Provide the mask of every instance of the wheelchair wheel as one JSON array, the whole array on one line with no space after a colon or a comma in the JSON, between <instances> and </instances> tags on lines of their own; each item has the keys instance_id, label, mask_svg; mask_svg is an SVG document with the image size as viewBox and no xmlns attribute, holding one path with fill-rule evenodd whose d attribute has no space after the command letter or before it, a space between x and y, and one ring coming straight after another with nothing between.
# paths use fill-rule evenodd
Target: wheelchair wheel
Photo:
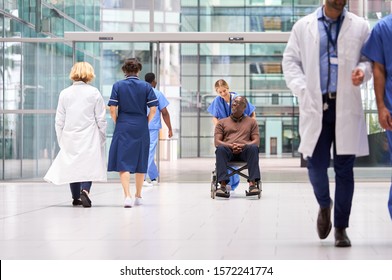
<instances>
[{"instance_id":1,"label":"wheelchair wheel","mask_svg":"<svg viewBox=\"0 0 392 280\"><path fill-rule=\"evenodd\" d=\"M262 187L262 185L261 181L258 181L257 184L258 190L259 188L258 199L262 198L261 197Z\"/></svg>"},{"instance_id":2,"label":"wheelchair wheel","mask_svg":"<svg viewBox=\"0 0 392 280\"><path fill-rule=\"evenodd\" d=\"M214 199L215 199L215 186L212 182L211 184L211 198Z\"/></svg>"},{"instance_id":3,"label":"wheelchair wheel","mask_svg":"<svg viewBox=\"0 0 392 280\"><path fill-rule=\"evenodd\" d=\"M211 191L211 198L214 199L215 199L216 183L217 178L215 172L216 171L212 171L212 179L210 193Z\"/></svg>"}]
</instances>

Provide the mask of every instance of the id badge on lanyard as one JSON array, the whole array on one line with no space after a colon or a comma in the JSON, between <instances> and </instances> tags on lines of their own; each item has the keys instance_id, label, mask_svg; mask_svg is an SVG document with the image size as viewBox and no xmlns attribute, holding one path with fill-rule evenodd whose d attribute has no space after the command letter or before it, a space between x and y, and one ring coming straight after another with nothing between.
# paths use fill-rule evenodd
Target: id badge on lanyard
<instances>
[{"instance_id":1,"label":"id badge on lanyard","mask_svg":"<svg viewBox=\"0 0 392 280\"><path fill-rule=\"evenodd\" d=\"M331 66L338 66L338 56L337 58L336 54L331 54L330 59L329 57L330 61L329 61Z\"/></svg>"}]
</instances>

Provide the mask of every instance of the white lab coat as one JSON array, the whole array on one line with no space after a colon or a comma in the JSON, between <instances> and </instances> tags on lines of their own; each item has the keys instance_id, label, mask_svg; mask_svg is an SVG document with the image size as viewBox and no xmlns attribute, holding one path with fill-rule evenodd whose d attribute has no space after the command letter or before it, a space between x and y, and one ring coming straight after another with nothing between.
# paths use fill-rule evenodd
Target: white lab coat
<instances>
[{"instance_id":1,"label":"white lab coat","mask_svg":"<svg viewBox=\"0 0 392 280\"><path fill-rule=\"evenodd\" d=\"M74 82L73 85L65 89L60 93L55 122L56 135L60 150L44 178L47 181L59 185L73 182L94 181L107 181L107 174L105 150L106 132L106 110L103 98L99 91L94 87L83 82Z\"/></svg>"},{"instance_id":2,"label":"white lab coat","mask_svg":"<svg viewBox=\"0 0 392 280\"><path fill-rule=\"evenodd\" d=\"M298 97L300 114L299 125L299 130L301 141L299 148L305 159L312 155L321 132L323 111L322 104L322 95L320 87L320 39L318 26L317 11L300 19L293 27L283 57L282 66L287 85L294 95ZM362 156L369 154L366 125L364 115L360 90L360 86L353 86L351 78L352 70L358 67L365 72L365 81L370 79L372 74L371 63L359 53L370 32L368 23L363 19L351 13L347 12L339 33L338 40L338 74L336 108L336 150L338 155L351 154Z\"/></svg>"}]
</instances>

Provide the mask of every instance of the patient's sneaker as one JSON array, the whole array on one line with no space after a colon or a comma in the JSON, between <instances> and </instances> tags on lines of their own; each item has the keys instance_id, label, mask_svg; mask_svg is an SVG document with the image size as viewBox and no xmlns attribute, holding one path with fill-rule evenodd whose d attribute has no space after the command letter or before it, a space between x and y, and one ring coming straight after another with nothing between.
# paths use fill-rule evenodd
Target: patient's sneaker
<instances>
[{"instance_id":1,"label":"patient's sneaker","mask_svg":"<svg viewBox=\"0 0 392 280\"><path fill-rule=\"evenodd\" d=\"M147 182L149 181L144 181L143 183L143 187L152 187L153 185L154 184Z\"/></svg>"}]
</instances>

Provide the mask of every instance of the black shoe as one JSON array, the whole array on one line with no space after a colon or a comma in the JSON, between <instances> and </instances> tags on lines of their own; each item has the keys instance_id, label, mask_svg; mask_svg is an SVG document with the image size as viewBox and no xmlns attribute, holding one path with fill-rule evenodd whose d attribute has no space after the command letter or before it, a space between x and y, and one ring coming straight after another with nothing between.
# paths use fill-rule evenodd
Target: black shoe
<instances>
[{"instance_id":1,"label":"black shoe","mask_svg":"<svg viewBox=\"0 0 392 280\"><path fill-rule=\"evenodd\" d=\"M73 206L77 206L82 205L82 201L79 199L74 199L72 203Z\"/></svg>"},{"instance_id":2,"label":"black shoe","mask_svg":"<svg viewBox=\"0 0 392 280\"><path fill-rule=\"evenodd\" d=\"M91 207L91 201L88 195L87 191L83 190L81 192L81 200L83 207L87 208Z\"/></svg>"},{"instance_id":3,"label":"black shoe","mask_svg":"<svg viewBox=\"0 0 392 280\"><path fill-rule=\"evenodd\" d=\"M317 231L320 239L326 239L328 236L330 232L332 227L331 218L331 211L333 203L331 199L331 202L330 207L326 208L320 208L318 213L317 224Z\"/></svg>"},{"instance_id":4,"label":"black shoe","mask_svg":"<svg viewBox=\"0 0 392 280\"><path fill-rule=\"evenodd\" d=\"M335 247L349 247L351 246L351 242L347 235L346 230L345 228L335 228Z\"/></svg>"}]
</instances>

